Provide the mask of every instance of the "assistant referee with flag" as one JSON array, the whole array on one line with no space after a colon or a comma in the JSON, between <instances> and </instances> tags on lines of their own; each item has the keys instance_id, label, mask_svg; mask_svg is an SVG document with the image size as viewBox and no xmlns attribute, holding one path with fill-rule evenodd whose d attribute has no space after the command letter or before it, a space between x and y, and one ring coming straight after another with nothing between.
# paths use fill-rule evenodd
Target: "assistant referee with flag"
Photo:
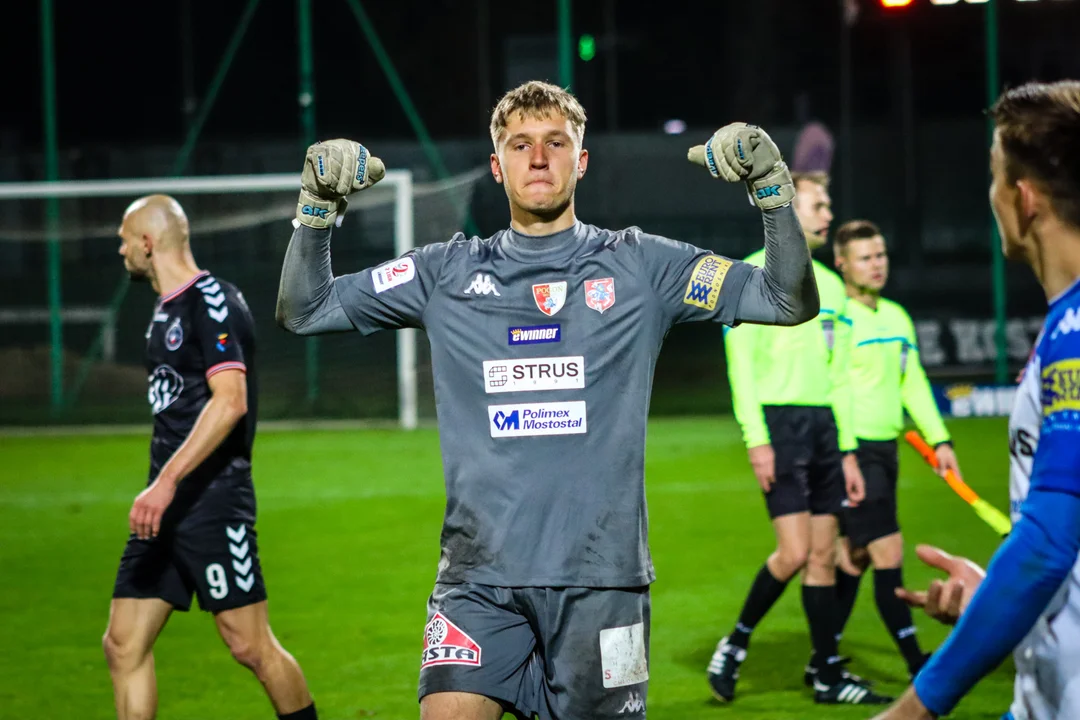
<instances>
[{"instance_id":1,"label":"assistant referee with flag","mask_svg":"<svg viewBox=\"0 0 1080 720\"><path fill-rule=\"evenodd\" d=\"M843 313L852 322L850 365L853 405L852 422L858 445L856 455L865 480L866 498L859 506L847 508L841 517L842 542L837 572L839 627L841 634L853 607L862 573L871 563L874 568L874 596L880 615L914 677L927 658L917 640L910 609L895 593L902 585L903 542L897 517L898 437L903 433L905 410L935 451L939 473L951 469L960 475L957 460L921 363L912 319L900 305L879 295L888 278L888 257L884 238L875 223L856 219L841 226L834 237L836 263L844 279L848 299Z\"/></svg>"}]
</instances>

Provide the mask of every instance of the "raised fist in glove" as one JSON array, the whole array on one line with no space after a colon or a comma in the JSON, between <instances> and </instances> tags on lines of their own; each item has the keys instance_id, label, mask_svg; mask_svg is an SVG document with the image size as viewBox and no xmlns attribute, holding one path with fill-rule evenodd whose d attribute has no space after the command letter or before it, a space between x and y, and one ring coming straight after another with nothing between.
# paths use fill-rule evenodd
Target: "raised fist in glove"
<instances>
[{"instance_id":1,"label":"raised fist in glove","mask_svg":"<svg viewBox=\"0 0 1080 720\"><path fill-rule=\"evenodd\" d=\"M732 123L718 130L705 145L692 147L688 153L688 160L707 168L713 176L731 182L745 181L752 201L764 211L790 204L794 197L794 187L790 173L776 145L766 132L759 127L743 123Z\"/></svg>"},{"instance_id":2,"label":"raised fist in glove","mask_svg":"<svg viewBox=\"0 0 1080 720\"><path fill-rule=\"evenodd\" d=\"M314 144L307 149L301 181L302 186L297 208L297 220L302 224L318 229L330 227L338 223L347 206L345 198L350 193L368 188L384 178L386 168L380 159L372 155L359 143L344 139L335 139Z\"/></svg>"}]
</instances>

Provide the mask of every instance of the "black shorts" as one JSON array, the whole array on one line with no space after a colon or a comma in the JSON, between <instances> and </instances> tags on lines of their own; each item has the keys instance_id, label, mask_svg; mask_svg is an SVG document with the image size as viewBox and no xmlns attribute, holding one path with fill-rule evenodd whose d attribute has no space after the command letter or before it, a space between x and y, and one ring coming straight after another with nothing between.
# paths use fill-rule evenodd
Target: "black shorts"
<instances>
[{"instance_id":1,"label":"black shorts","mask_svg":"<svg viewBox=\"0 0 1080 720\"><path fill-rule=\"evenodd\" d=\"M491 697L518 718L557 720L645 719L646 715L650 606L648 587L625 589L583 588L508 588L471 584L438 584L429 599L419 682L419 699L436 692L466 692Z\"/></svg>"},{"instance_id":2,"label":"black shorts","mask_svg":"<svg viewBox=\"0 0 1080 720\"><path fill-rule=\"evenodd\" d=\"M803 406L763 406L764 413L775 457L775 481L771 491L765 494L766 503L770 518L796 513L809 512L814 515L838 515L843 508L846 492L835 421L831 408Z\"/></svg>"},{"instance_id":3,"label":"black shorts","mask_svg":"<svg viewBox=\"0 0 1080 720\"><path fill-rule=\"evenodd\" d=\"M899 531L897 508L898 452L896 441L874 441L860 439L856 454L865 483L866 497L858 506L846 508L842 517L841 531L849 540L852 547L862 548L874 541Z\"/></svg>"},{"instance_id":4,"label":"black shorts","mask_svg":"<svg viewBox=\"0 0 1080 720\"><path fill-rule=\"evenodd\" d=\"M121 558L112 598L160 598L182 612L190 609L192 594L197 595L200 609L216 613L264 601L267 597L259 560L255 527L255 496L251 477L241 478L220 478L201 489L196 502L189 502L179 493L166 513L158 537L145 541L131 535Z\"/></svg>"}]
</instances>

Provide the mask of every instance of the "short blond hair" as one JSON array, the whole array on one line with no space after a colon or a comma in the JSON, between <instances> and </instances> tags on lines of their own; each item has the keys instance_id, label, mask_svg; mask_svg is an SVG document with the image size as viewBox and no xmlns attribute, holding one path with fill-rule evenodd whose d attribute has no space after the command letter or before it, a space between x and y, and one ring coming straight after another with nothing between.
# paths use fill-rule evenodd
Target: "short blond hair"
<instances>
[{"instance_id":1,"label":"short blond hair","mask_svg":"<svg viewBox=\"0 0 1080 720\"><path fill-rule=\"evenodd\" d=\"M821 186L828 190L830 183L830 177L827 172L821 171L791 171L793 186L797 189L800 182L805 182Z\"/></svg>"},{"instance_id":2,"label":"short blond hair","mask_svg":"<svg viewBox=\"0 0 1080 720\"><path fill-rule=\"evenodd\" d=\"M540 81L530 81L511 90L504 95L493 110L490 123L490 132L493 143L497 149L500 136L513 116L518 113L527 118L542 119L556 114L564 116L571 124L580 146L583 139L586 121L586 114L581 104L573 94L562 88L552 84Z\"/></svg>"}]
</instances>

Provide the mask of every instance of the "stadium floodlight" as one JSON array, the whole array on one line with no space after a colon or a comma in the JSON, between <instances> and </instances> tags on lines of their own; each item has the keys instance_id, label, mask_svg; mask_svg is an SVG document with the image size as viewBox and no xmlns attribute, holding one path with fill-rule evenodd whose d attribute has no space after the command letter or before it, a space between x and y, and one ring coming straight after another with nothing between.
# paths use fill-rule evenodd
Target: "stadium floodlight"
<instances>
[{"instance_id":1,"label":"stadium floodlight","mask_svg":"<svg viewBox=\"0 0 1080 720\"><path fill-rule=\"evenodd\" d=\"M936 5L950 5L957 4L960 0L931 0L931 4Z\"/></svg>"},{"instance_id":2,"label":"stadium floodlight","mask_svg":"<svg viewBox=\"0 0 1080 720\"><path fill-rule=\"evenodd\" d=\"M881 0L882 6L885 8L894 8L905 7L911 4L912 0Z\"/></svg>"},{"instance_id":3,"label":"stadium floodlight","mask_svg":"<svg viewBox=\"0 0 1080 720\"><path fill-rule=\"evenodd\" d=\"M987 0L964 0L969 4L984 4L989 1Z\"/></svg>"}]
</instances>

